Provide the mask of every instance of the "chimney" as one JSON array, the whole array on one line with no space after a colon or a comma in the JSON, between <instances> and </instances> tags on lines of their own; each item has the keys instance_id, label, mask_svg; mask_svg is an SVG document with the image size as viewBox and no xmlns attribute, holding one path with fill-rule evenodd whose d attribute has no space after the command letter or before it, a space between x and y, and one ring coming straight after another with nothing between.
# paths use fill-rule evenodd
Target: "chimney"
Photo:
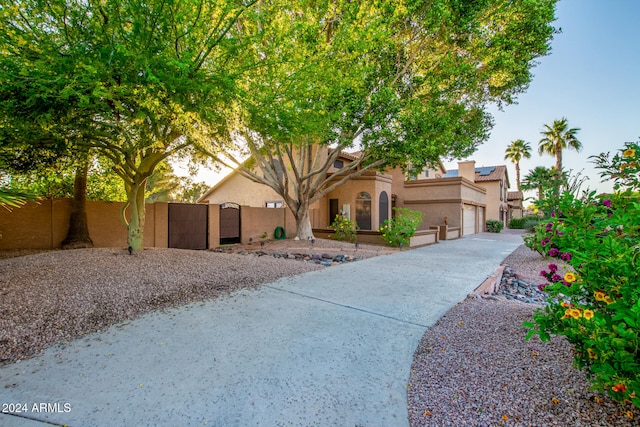
<instances>
[{"instance_id":1,"label":"chimney","mask_svg":"<svg viewBox=\"0 0 640 427\"><path fill-rule=\"evenodd\" d=\"M474 159L469 161L462 161L458 162L458 176L466 179L472 182L475 182L475 163Z\"/></svg>"}]
</instances>

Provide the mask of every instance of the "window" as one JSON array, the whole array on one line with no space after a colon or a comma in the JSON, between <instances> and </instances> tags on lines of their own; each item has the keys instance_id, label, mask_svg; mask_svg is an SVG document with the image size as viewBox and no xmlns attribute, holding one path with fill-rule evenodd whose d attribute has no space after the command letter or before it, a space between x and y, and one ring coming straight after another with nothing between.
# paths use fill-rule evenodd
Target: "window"
<instances>
[{"instance_id":1,"label":"window","mask_svg":"<svg viewBox=\"0 0 640 427\"><path fill-rule=\"evenodd\" d=\"M268 208L282 208L283 206L283 202L281 201L268 201L265 203L265 207Z\"/></svg>"},{"instance_id":2,"label":"window","mask_svg":"<svg viewBox=\"0 0 640 427\"><path fill-rule=\"evenodd\" d=\"M339 169L343 168L344 164L345 163L341 160L335 160L333 166L335 167L333 168Z\"/></svg>"},{"instance_id":3,"label":"window","mask_svg":"<svg viewBox=\"0 0 640 427\"><path fill-rule=\"evenodd\" d=\"M425 170L425 177L428 178L429 176L429 170L427 170L429 169Z\"/></svg>"}]
</instances>

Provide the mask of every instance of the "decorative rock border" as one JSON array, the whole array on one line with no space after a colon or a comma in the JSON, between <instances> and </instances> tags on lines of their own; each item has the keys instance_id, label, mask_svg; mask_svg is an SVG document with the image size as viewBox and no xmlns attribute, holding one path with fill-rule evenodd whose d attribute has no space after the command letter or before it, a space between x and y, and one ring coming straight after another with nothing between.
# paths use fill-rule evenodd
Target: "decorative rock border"
<instances>
[{"instance_id":1,"label":"decorative rock border","mask_svg":"<svg viewBox=\"0 0 640 427\"><path fill-rule=\"evenodd\" d=\"M213 250L214 252L225 253L234 253L239 255L268 256L276 258L295 260L322 265L327 267L331 266L360 260L361 258L343 254L334 255L327 253L311 253L285 252L275 251L277 252L267 252L262 250L248 251L243 249L239 250L235 250L230 247L219 247Z\"/></svg>"}]
</instances>

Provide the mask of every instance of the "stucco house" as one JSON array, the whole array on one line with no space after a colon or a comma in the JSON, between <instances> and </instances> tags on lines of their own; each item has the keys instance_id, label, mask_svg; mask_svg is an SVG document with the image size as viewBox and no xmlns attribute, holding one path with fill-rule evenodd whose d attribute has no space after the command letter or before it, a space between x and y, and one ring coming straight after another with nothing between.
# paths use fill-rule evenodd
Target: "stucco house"
<instances>
[{"instance_id":1,"label":"stucco house","mask_svg":"<svg viewBox=\"0 0 640 427\"><path fill-rule=\"evenodd\" d=\"M341 212L356 222L361 230L377 231L387 218L391 217L393 207L405 207L423 212L423 221L418 230L427 230L431 227L445 224L453 228L460 228L460 235L473 234L484 230L485 219L506 219L508 179L505 166L485 168L475 168L475 161L459 162L459 170L447 171L441 163L434 167L404 174L399 168L382 172L372 171L350 180L327 194L310 207L310 216L313 229L327 229L337 214ZM253 182L236 171L233 171L198 199L200 203L219 204L231 203L253 207L285 208L283 199L268 186ZM342 152L328 173L329 175L358 158L359 153L346 153Z\"/></svg>"}]
</instances>

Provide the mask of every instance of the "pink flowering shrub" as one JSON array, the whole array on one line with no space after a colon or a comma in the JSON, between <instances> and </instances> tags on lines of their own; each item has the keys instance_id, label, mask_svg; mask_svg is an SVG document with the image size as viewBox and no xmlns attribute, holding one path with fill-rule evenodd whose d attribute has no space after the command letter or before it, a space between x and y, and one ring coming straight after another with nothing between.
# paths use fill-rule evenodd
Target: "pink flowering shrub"
<instances>
[{"instance_id":1,"label":"pink flowering shrub","mask_svg":"<svg viewBox=\"0 0 640 427\"><path fill-rule=\"evenodd\" d=\"M586 371L594 388L605 392L616 400L631 402L640 408L640 202L638 180L640 150L637 143L629 143L612 158L604 154L596 157L596 164L614 183L615 193L597 195L593 192L581 200L567 193L561 196L553 217L540 225L526 243L531 248L547 256L565 261L572 268L564 273L553 261L540 275L547 280L538 287L549 295L548 305L534 312L534 321L525 323L529 331L527 338L537 333L543 341L554 335L564 335L573 346L576 366Z\"/></svg>"}]
</instances>

